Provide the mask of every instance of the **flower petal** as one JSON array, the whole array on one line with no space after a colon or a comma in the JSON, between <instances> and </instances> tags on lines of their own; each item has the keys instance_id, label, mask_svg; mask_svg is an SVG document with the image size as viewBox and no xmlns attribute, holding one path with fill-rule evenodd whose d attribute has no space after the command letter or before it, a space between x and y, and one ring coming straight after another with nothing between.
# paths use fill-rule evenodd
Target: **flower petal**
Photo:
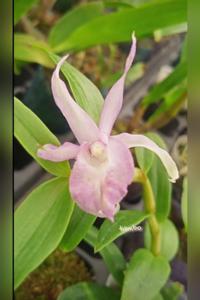
<instances>
[{"instance_id":1,"label":"flower petal","mask_svg":"<svg viewBox=\"0 0 200 300\"><path fill-rule=\"evenodd\" d=\"M136 39L134 35L132 37L132 45L128 56L126 62L124 72L120 79L115 83L109 92L106 98L100 120L100 130L105 134L109 136L115 121L121 109L123 101L123 96L125 79L128 72L132 64L136 51Z\"/></svg>"},{"instance_id":2,"label":"flower petal","mask_svg":"<svg viewBox=\"0 0 200 300\"><path fill-rule=\"evenodd\" d=\"M107 146L107 160L104 161L100 161L91 156L90 147L88 143L82 145L71 173L70 180L70 191L74 199L80 208L89 213L101 217L105 217L112 220L119 207L119 203L127 193L127 186L132 182L134 168L132 156L127 147L122 143L112 138L111 138Z\"/></svg>"},{"instance_id":3,"label":"flower petal","mask_svg":"<svg viewBox=\"0 0 200 300\"><path fill-rule=\"evenodd\" d=\"M160 159L165 167L168 174L171 182L175 182L179 177L179 173L176 165L174 161L168 153L168 152L158 146L157 144L147 137L143 135L131 134L125 133L123 133L112 137L122 142L128 146L129 148L134 147L143 147L148 149L152 151L156 154L157 154Z\"/></svg>"},{"instance_id":4,"label":"flower petal","mask_svg":"<svg viewBox=\"0 0 200 300\"><path fill-rule=\"evenodd\" d=\"M98 139L99 135L99 130L96 124L82 108L74 101L65 85L64 81L60 79L59 74L60 69L65 60L69 56L64 56L57 65L52 77L52 90L53 94L56 104L59 108L66 119L70 127L77 139L79 143L86 142L84 141L92 142Z\"/></svg>"},{"instance_id":5,"label":"flower petal","mask_svg":"<svg viewBox=\"0 0 200 300\"><path fill-rule=\"evenodd\" d=\"M54 161L55 162L59 162L71 159L75 159L79 151L79 146L72 143L67 142L60 146L56 146L51 144L47 144L42 147L43 148L38 149L37 154L40 158L42 158L46 160Z\"/></svg>"}]
</instances>

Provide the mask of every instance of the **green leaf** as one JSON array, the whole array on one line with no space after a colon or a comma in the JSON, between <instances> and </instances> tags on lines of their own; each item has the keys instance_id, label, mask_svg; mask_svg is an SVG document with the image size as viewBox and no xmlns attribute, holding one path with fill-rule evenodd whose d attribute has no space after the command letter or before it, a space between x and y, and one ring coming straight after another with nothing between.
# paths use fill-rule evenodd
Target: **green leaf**
<instances>
[{"instance_id":1,"label":"green leaf","mask_svg":"<svg viewBox=\"0 0 200 300\"><path fill-rule=\"evenodd\" d=\"M184 102L186 101L187 89L187 80L183 80L180 84L176 85L165 95L163 100L161 104L156 110L149 118L148 120L149 124L155 122L159 120L162 122L163 116L167 115L168 119L171 118L175 117L177 115L177 111L181 109L179 108L182 107Z\"/></svg>"},{"instance_id":2,"label":"green leaf","mask_svg":"<svg viewBox=\"0 0 200 300\"><path fill-rule=\"evenodd\" d=\"M104 6L102 2L96 2L92 3L89 3L76 7L68 12L61 18L58 21L52 28L49 35L49 42L52 47L59 47L59 45L70 36L70 34L85 24L98 16L104 15L103 14Z\"/></svg>"},{"instance_id":3,"label":"green leaf","mask_svg":"<svg viewBox=\"0 0 200 300\"><path fill-rule=\"evenodd\" d=\"M50 59L48 54L50 50L50 47L43 41L41 41L37 39L32 36L25 34L21 34L15 33L14 38L14 45L15 43L14 51L14 56L15 60L25 62L30 62L37 63L49 68L53 68L54 64L53 64L51 59Z\"/></svg>"},{"instance_id":4,"label":"green leaf","mask_svg":"<svg viewBox=\"0 0 200 300\"><path fill-rule=\"evenodd\" d=\"M152 300L164 300L164 299L161 294L157 294Z\"/></svg>"},{"instance_id":5,"label":"green leaf","mask_svg":"<svg viewBox=\"0 0 200 300\"><path fill-rule=\"evenodd\" d=\"M44 183L38 187L28 196L16 210L14 218L14 243L15 247L14 252L15 276L14 282L16 288L19 286L29 273L35 269L58 245L66 229L73 210L73 204L68 189L68 183L66 178L56 178Z\"/></svg>"},{"instance_id":6,"label":"green leaf","mask_svg":"<svg viewBox=\"0 0 200 300\"><path fill-rule=\"evenodd\" d=\"M159 106L156 110L148 119L148 125L153 128L156 123L160 126L164 125L166 121L168 121L177 115L178 112L182 106L186 99L187 91L187 65L186 59L182 53L180 62L173 72L164 80L156 85L150 92L143 100L141 106L144 108L148 107L151 103L155 103L162 100Z\"/></svg>"},{"instance_id":7,"label":"green leaf","mask_svg":"<svg viewBox=\"0 0 200 300\"><path fill-rule=\"evenodd\" d=\"M170 211L171 205L171 199L172 185L170 181L169 180L168 175L162 163L158 157L154 154L154 161L148 173L148 176L151 183L154 195L156 202L156 215L159 221L162 221L168 217ZM148 133L148 136L162 148L166 148L166 146L164 142L159 135L158 135L154 133Z\"/></svg>"},{"instance_id":8,"label":"green leaf","mask_svg":"<svg viewBox=\"0 0 200 300\"><path fill-rule=\"evenodd\" d=\"M127 0L131 2L133 2L131 3L135 6L140 6L146 4L148 5L150 2L155 3L161 1L159 0Z\"/></svg>"},{"instance_id":9,"label":"green leaf","mask_svg":"<svg viewBox=\"0 0 200 300\"><path fill-rule=\"evenodd\" d=\"M187 230L188 222L188 216L187 218L188 212L188 180L186 176L183 181L183 190L181 202L181 208L182 216L186 230Z\"/></svg>"},{"instance_id":10,"label":"green leaf","mask_svg":"<svg viewBox=\"0 0 200 300\"><path fill-rule=\"evenodd\" d=\"M121 286L124 278L124 271L126 267L126 262L123 255L120 250L114 243L110 243L110 244L104 247L104 249L100 250L100 253L109 271L112 275L115 280L116 280ZM95 227L91 227L89 231L87 233L85 237L86 242L87 242L92 246L94 247L97 239L98 231Z\"/></svg>"},{"instance_id":11,"label":"green leaf","mask_svg":"<svg viewBox=\"0 0 200 300\"><path fill-rule=\"evenodd\" d=\"M69 82L70 87L76 102L93 118L96 123L98 123L102 109L104 101L102 96L99 90L98 89L91 81L75 68L71 65L66 62L65 62L61 69L62 72L65 77ZM58 63L58 62L60 58L54 54L50 54L51 59L55 62L53 63Z\"/></svg>"},{"instance_id":12,"label":"green leaf","mask_svg":"<svg viewBox=\"0 0 200 300\"><path fill-rule=\"evenodd\" d=\"M126 262L121 251L119 249L114 243L110 243L109 245L103 248L100 252L101 255L104 261L106 266L107 266L108 270L112 275L115 280L120 284L118 285L122 285L124 277L124 271L126 267Z\"/></svg>"},{"instance_id":13,"label":"green leaf","mask_svg":"<svg viewBox=\"0 0 200 300\"><path fill-rule=\"evenodd\" d=\"M112 300L119 300L120 298L119 294L117 291L113 290L110 288L98 285L94 283L79 283L69 287L63 292L59 295L58 300L103 300L107 299Z\"/></svg>"},{"instance_id":14,"label":"green leaf","mask_svg":"<svg viewBox=\"0 0 200 300\"><path fill-rule=\"evenodd\" d=\"M156 30L175 25L181 24L187 21L187 0L162 0L164 1L154 2L135 8L125 9L118 12L108 13L107 15L98 17L88 22L84 25L78 28L59 45L56 47L56 51L81 50L96 45L117 42L122 42L129 41L130 43L132 32L136 31L136 37L138 38L150 35Z\"/></svg>"},{"instance_id":15,"label":"green leaf","mask_svg":"<svg viewBox=\"0 0 200 300\"><path fill-rule=\"evenodd\" d=\"M26 14L29 9L39 1L37 0L14 0L14 24L16 24L22 16Z\"/></svg>"},{"instance_id":16,"label":"green leaf","mask_svg":"<svg viewBox=\"0 0 200 300\"><path fill-rule=\"evenodd\" d=\"M179 238L177 230L174 224L168 219L165 220L158 225L160 225L161 237L161 254L166 257L169 261L173 259L176 254L178 250L179 244ZM149 226L146 222L145 229L145 245L149 250L151 246L151 235L149 227Z\"/></svg>"},{"instance_id":17,"label":"green leaf","mask_svg":"<svg viewBox=\"0 0 200 300\"><path fill-rule=\"evenodd\" d=\"M66 162L57 163L41 159L37 156L37 152L38 148L42 145L51 143L59 146L60 144L58 140L42 122L35 114L20 101L15 97L14 104L14 130L15 136L29 154L47 171L52 174L58 176L68 177L70 172L69 164Z\"/></svg>"},{"instance_id":18,"label":"green leaf","mask_svg":"<svg viewBox=\"0 0 200 300\"><path fill-rule=\"evenodd\" d=\"M85 236L88 231L94 222L96 218L95 216L88 214L83 211L77 206L74 209L73 213L66 231L61 242L60 247L65 251L72 251L81 241Z\"/></svg>"},{"instance_id":19,"label":"green leaf","mask_svg":"<svg viewBox=\"0 0 200 300\"><path fill-rule=\"evenodd\" d=\"M149 250L145 249L138 249L132 257L125 273L124 285L123 286L121 300L152 300L159 292L166 282L168 278L170 272L170 268L168 262L164 257L158 256L155 257Z\"/></svg>"},{"instance_id":20,"label":"green leaf","mask_svg":"<svg viewBox=\"0 0 200 300\"><path fill-rule=\"evenodd\" d=\"M183 293L184 289L183 285L178 282L175 282L171 283L164 287L161 292L162 295L164 300L180 300L180 297Z\"/></svg>"},{"instance_id":21,"label":"green leaf","mask_svg":"<svg viewBox=\"0 0 200 300\"><path fill-rule=\"evenodd\" d=\"M134 151L135 151L136 156L139 167L147 174L151 167L152 167L154 160L155 156L153 152L147 149L140 147L136 147ZM151 134L146 134L146 136L151 138Z\"/></svg>"},{"instance_id":22,"label":"green leaf","mask_svg":"<svg viewBox=\"0 0 200 300\"><path fill-rule=\"evenodd\" d=\"M133 8L134 6L134 4L132 0L105 0L103 1L106 7L111 8Z\"/></svg>"},{"instance_id":23,"label":"green leaf","mask_svg":"<svg viewBox=\"0 0 200 300\"><path fill-rule=\"evenodd\" d=\"M154 37L156 42L160 42L161 41L163 37L172 35L177 34L179 34L187 31L187 24L185 21L184 23L173 26L168 27L164 28L161 30L156 30L154 33Z\"/></svg>"},{"instance_id":24,"label":"green leaf","mask_svg":"<svg viewBox=\"0 0 200 300\"><path fill-rule=\"evenodd\" d=\"M145 212L139 211L134 210L136 211L130 210L132 211L119 211L115 217L115 221L113 223L109 220L105 220L103 224L102 224L98 234L97 241L95 247L95 251L99 251L101 250L107 245L113 241L120 236L124 234L123 228L125 230L127 226L129 228L138 224L148 217L149 216Z\"/></svg>"},{"instance_id":25,"label":"green leaf","mask_svg":"<svg viewBox=\"0 0 200 300\"><path fill-rule=\"evenodd\" d=\"M173 71L168 77L153 87L144 99L143 98L142 105L145 106L145 107L153 103L155 103L161 100L165 94L167 94L170 90L183 81L183 79L185 79L187 75L187 66L186 62L181 62Z\"/></svg>"}]
</instances>

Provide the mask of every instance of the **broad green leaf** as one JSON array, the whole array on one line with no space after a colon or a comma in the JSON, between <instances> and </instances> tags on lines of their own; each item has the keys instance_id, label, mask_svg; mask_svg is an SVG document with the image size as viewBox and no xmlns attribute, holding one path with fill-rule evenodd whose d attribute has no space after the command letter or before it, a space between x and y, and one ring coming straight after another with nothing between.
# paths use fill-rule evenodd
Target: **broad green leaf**
<instances>
[{"instance_id":1,"label":"broad green leaf","mask_svg":"<svg viewBox=\"0 0 200 300\"><path fill-rule=\"evenodd\" d=\"M160 294L158 294L151 300L164 300L163 296L159 293Z\"/></svg>"},{"instance_id":2,"label":"broad green leaf","mask_svg":"<svg viewBox=\"0 0 200 300\"><path fill-rule=\"evenodd\" d=\"M59 141L33 112L28 108L20 101L15 97L14 104L14 132L15 136L29 154L47 171L52 174L57 176L68 177L70 172L69 164L66 162L57 163L40 159L37 155L37 151L39 146L51 143L55 145L60 145Z\"/></svg>"},{"instance_id":3,"label":"broad green leaf","mask_svg":"<svg viewBox=\"0 0 200 300\"><path fill-rule=\"evenodd\" d=\"M178 250L179 244L179 238L177 230L174 224L168 219L165 220L158 225L160 225L161 237L161 255L165 256L169 261L173 259L176 254ZM151 246L151 235L150 231L149 226L146 222L145 229L145 245L149 250Z\"/></svg>"},{"instance_id":4,"label":"broad green leaf","mask_svg":"<svg viewBox=\"0 0 200 300\"><path fill-rule=\"evenodd\" d=\"M39 1L37 0L14 0L14 24L16 24L22 16L26 14L29 9Z\"/></svg>"},{"instance_id":5,"label":"broad green leaf","mask_svg":"<svg viewBox=\"0 0 200 300\"><path fill-rule=\"evenodd\" d=\"M71 65L66 62L65 62L61 69L62 72L65 77L68 81L75 100L94 120L94 121L98 123L102 109L104 101L102 96L99 90L98 89L91 81L75 68ZM58 62L60 58L54 54L50 54L51 59L55 62L53 63L58 63Z\"/></svg>"},{"instance_id":6,"label":"broad green leaf","mask_svg":"<svg viewBox=\"0 0 200 300\"><path fill-rule=\"evenodd\" d=\"M124 285L123 286L121 300L152 300L159 292L166 282L168 278L170 272L170 268L168 262L164 257L160 256L154 256L149 250L145 249L139 249L134 253L132 257L125 273Z\"/></svg>"},{"instance_id":7,"label":"broad green leaf","mask_svg":"<svg viewBox=\"0 0 200 300\"><path fill-rule=\"evenodd\" d=\"M57 178L47 181L38 187L27 197L17 209L14 216L14 253L15 275L14 284L16 289L19 286L29 273L35 269L59 244L69 222L69 220L73 210L73 202L70 197L68 189L68 183L66 178Z\"/></svg>"},{"instance_id":8,"label":"broad green leaf","mask_svg":"<svg viewBox=\"0 0 200 300\"><path fill-rule=\"evenodd\" d=\"M144 3L148 4L150 2L160 1L158 0L120 0L122 1L118 0L104 0L104 3L109 7L115 7L119 8L123 7L127 8L127 7L131 8L129 7L136 7L146 4Z\"/></svg>"},{"instance_id":9,"label":"broad green leaf","mask_svg":"<svg viewBox=\"0 0 200 300\"><path fill-rule=\"evenodd\" d=\"M73 32L88 22L97 17L103 15L104 6L102 2L92 2L94 3L89 3L76 7L68 12L61 18L58 21L52 28L49 35L49 42L52 47L56 47L63 43L70 35Z\"/></svg>"},{"instance_id":10,"label":"broad green leaf","mask_svg":"<svg viewBox=\"0 0 200 300\"><path fill-rule=\"evenodd\" d=\"M184 23L173 26L167 27L160 30L156 30L154 33L154 37L156 41L157 42L161 41L162 38L166 36L174 35L175 34L179 34L187 31L187 24L185 21Z\"/></svg>"},{"instance_id":11,"label":"broad green leaf","mask_svg":"<svg viewBox=\"0 0 200 300\"><path fill-rule=\"evenodd\" d=\"M159 0L127 0L131 2L133 2L131 3L135 6L140 6L146 4L148 5L150 2L155 3L161 1Z\"/></svg>"},{"instance_id":12,"label":"broad green leaf","mask_svg":"<svg viewBox=\"0 0 200 300\"><path fill-rule=\"evenodd\" d=\"M169 180L167 172L159 158L154 154L154 160L152 166L149 171L148 174L149 179L151 183L154 195L156 202L156 215L159 221L162 221L168 217L170 211L171 205L171 199L172 185L170 181ZM166 146L164 142L159 135L158 135L154 133L148 133L148 136L162 148L166 148Z\"/></svg>"},{"instance_id":13,"label":"broad green leaf","mask_svg":"<svg viewBox=\"0 0 200 300\"><path fill-rule=\"evenodd\" d=\"M73 285L69 287L63 292L59 295L58 300L105 300L109 299L110 300L118 300L120 299L119 292L107 287L98 285L94 283L89 283L83 282L85 283L80 283Z\"/></svg>"},{"instance_id":14,"label":"broad green leaf","mask_svg":"<svg viewBox=\"0 0 200 300\"><path fill-rule=\"evenodd\" d=\"M104 249L100 250L100 253L109 271L115 279L121 286L124 278L124 271L126 267L126 262L120 250L114 243L110 243L110 244L104 247ZM85 237L86 243L87 241L90 245L94 247L97 239L98 231L95 227L91 227L89 231L87 233Z\"/></svg>"},{"instance_id":15,"label":"broad green leaf","mask_svg":"<svg viewBox=\"0 0 200 300\"><path fill-rule=\"evenodd\" d=\"M94 222L96 218L95 216L88 214L83 211L77 206L76 206L71 217L69 224L61 242L60 247L65 251L72 251L81 241L85 236L88 231Z\"/></svg>"},{"instance_id":16,"label":"broad green leaf","mask_svg":"<svg viewBox=\"0 0 200 300\"><path fill-rule=\"evenodd\" d=\"M30 62L37 63L49 68L53 68L54 65L48 54L50 50L50 47L43 41L38 40L32 36L26 34L22 34L16 33L14 36L14 45L15 43L14 52L14 56L15 60L25 62Z\"/></svg>"},{"instance_id":17,"label":"broad green leaf","mask_svg":"<svg viewBox=\"0 0 200 300\"><path fill-rule=\"evenodd\" d=\"M134 6L134 4L132 0L105 0L103 1L106 7L111 8L133 8Z\"/></svg>"},{"instance_id":18,"label":"broad green leaf","mask_svg":"<svg viewBox=\"0 0 200 300\"><path fill-rule=\"evenodd\" d=\"M184 289L183 285L178 282L173 282L169 284L164 287L161 292L162 295L164 300L179 300L182 298L180 297L183 293Z\"/></svg>"},{"instance_id":19,"label":"broad green leaf","mask_svg":"<svg viewBox=\"0 0 200 300\"><path fill-rule=\"evenodd\" d=\"M113 277L119 285L122 285L124 277L124 271L126 267L126 262L121 251L119 249L114 243L110 243L109 245L103 248L100 252L101 255L107 267L109 272L111 273Z\"/></svg>"},{"instance_id":20,"label":"broad green leaf","mask_svg":"<svg viewBox=\"0 0 200 300\"><path fill-rule=\"evenodd\" d=\"M132 33L134 30L137 38L152 35L155 30L184 23L187 19L187 0L162 0L164 1L154 2L135 8L125 9L118 12L109 13L105 16L97 17L74 31L70 36L54 49L59 52L72 50L81 50L96 45L109 43L130 41Z\"/></svg>"},{"instance_id":21,"label":"broad green leaf","mask_svg":"<svg viewBox=\"0 0 200 300\"><path fill-rule=\"evenodd\" d=\"M139 211L134 210L136 211L130 210L132 211L119 211L115 217L115 221L113 223L109 220L105 220L100 229L98 235L95 247L95 251L99 251L101 250L107 245L116 239L120 236L124 234L124 233L123 229L127 229L140 223L149 216L145 212Z\"/></svg>"},{"instance_id":22,"label":"broad green leaf","mask_svg":"<svg viewBox=\"0 0 200 300\"><path fill-rule=\"evenodd\" d=\"M147 149L140 147L136 147L134 151L135 151L136 156L137 160L138 163L140 168L147 174L150 169L152 166L153 165L155 156L153 152ZM147 138L149 136L151 139L151 133L150 135L146 134Z\"/></svg>"},{"instance_id":23,"label":"broad green leaf","mask_svg":"<svg viewBox=\"0 0 200 300\"><path fill-rule=\"evenodd\" d=\"M145 107L153 103L155 103L161 100L166 93L167 93L174 87L185 79L187 75L187 66L186 62L181 62L173 71L168 77L153 87L144 99L143 98L142 105L145 106Z\"/></svg>"},{"instance_id":24,"label":"broad green leaf","mask_svg":"<svg viewBox=\"0 0 200 300\"><path fill-rule=\"evenodd\" d=\"M186 230L187 230L188 223L187 218L188 220L187 214L188 216L188 182L187 177L185 177L183 183L183 190L181 202L181 208L182 216Z\"/></svg>"}]
</instances>

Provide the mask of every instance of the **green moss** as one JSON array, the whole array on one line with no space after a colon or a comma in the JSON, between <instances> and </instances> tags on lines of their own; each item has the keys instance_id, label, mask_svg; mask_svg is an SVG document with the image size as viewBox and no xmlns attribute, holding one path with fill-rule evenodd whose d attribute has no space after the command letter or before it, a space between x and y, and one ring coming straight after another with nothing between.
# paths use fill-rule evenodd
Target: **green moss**
<instances>
[{"instance_id":1,"label":"green moss","mask_svg":"<svg viewBox=\"0 0 200 300\"><path fill-rule=\"evenodd\" d=\"M92 281L92 274L88 269L84 261L77 254L73 252L69 253L65 253L59 250L57 250L49 256L36 270L32 272L24 282L17 290L15 294L17 300L56 300L61 291L67 287L81 281Z\"/></svg>"}]
</instances>

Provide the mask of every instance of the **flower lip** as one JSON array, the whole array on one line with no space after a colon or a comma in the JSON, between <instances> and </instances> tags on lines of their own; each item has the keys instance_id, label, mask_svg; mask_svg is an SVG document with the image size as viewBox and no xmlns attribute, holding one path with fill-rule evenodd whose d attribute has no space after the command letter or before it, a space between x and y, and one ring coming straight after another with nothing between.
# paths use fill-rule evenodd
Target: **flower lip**
<instances>
[{"instance_id":1,"label":"flower lip","mask_svg":"<svg viewBox=\"0 0 200 300\"><path fill-rule=\"evenodd\" d=\"M97 141L93 143L90 146L90 152L92 156L93 157L100 161L101 162L103 162L107 160L107 149L106 145L102 142L101 141Z\"/></svg>"}]
</instances>

